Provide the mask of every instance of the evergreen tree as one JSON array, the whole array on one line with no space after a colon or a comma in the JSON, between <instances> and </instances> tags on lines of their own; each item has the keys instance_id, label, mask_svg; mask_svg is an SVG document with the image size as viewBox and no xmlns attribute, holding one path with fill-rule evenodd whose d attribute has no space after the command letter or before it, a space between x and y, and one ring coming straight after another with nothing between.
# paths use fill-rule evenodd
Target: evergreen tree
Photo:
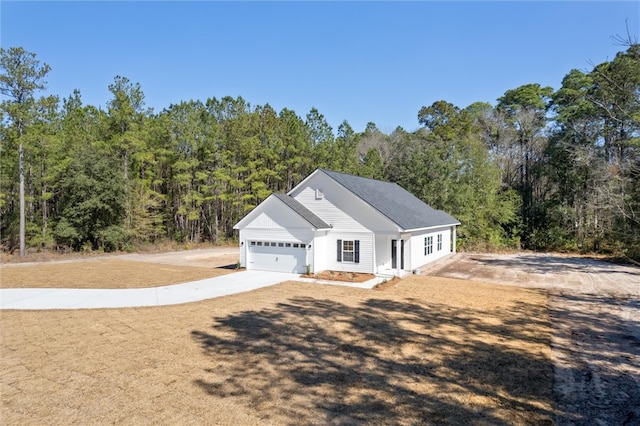
<instances>
[{"instance_id":1,"label":"evergreen tree","mask_svg":"<svg viewBox=\"0 0 640 426\"><path fill-rule=\"evenodd\" d=\"M37 115L38 110L34 96L34 92L46 89L45 78L51 68L46 64L41 64L34 53L27 52L22 47L12 47L8 49L0 48L0 92L11 100L1 102L2 117L7 117L13 129L2 133L7 139L3 150L10 150L17 144L19 195L19 253L22 258L26 255L25 185L24 142L25 134ZM13 205L9 204L10 209L13 210Z\"/></svg>"}]
</instances>

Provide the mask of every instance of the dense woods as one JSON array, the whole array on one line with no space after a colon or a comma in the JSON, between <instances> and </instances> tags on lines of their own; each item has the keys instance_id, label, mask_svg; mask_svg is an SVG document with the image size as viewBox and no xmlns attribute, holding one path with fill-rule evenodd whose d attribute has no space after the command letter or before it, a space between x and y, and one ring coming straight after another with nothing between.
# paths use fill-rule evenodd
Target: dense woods
<instances>
[{"instance_id":1,"label":"dense woods","mask_svg":"<svg viewBox=\"0 0 640 426\"><path fill-rule=\"evenodd\" d=\"M288 108L277 112L269 105L252 105L240 96L185 101L156 112L146 108L142 86L118 75L108 87L112 97L104 109L83 103L79 90L62 97L46 95L46 75L52 71L33 54L18 47L1 50L0 78L2 125L0 132L0 187L1 241L3 250L117 250L134 248L136 244L171 239L180 242L226 242L234 238L233 225L272 192L286 192L317 167L396 182L434 207L448 211L462 222L458 240L461 249L513 248L603 252L640 259L640 44L628 42L614 58L587 71L569 70L558 90L533 83L508 90L494 104L479 102L462 108L442 100L416 111L420 129L411 133L399 127L387 135L371 123L360 133L344 121L335 131L315 108L302 117ZM20 233L25 233L24 248L20 246Z\"/></svg>"}]
</instances>

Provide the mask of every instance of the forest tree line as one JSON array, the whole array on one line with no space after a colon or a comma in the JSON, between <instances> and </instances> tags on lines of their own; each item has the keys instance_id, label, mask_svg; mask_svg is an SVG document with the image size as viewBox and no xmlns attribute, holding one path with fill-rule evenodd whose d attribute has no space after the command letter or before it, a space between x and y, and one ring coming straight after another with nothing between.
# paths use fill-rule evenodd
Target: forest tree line
<instances>
[{"instance_id":1,"label":"forest tree line","mask_svg":"<svg viewBox=\"0 0 640 426\"><path fill-rule=\"evenodd\" d=\"M26 248L41 250L124 250L139 244L171 239L180 242L227 242L237 238L232 225L273 192L287 192L317 167L396 182L432 206L447 211L461 221L458 242L460 249L494 249L507 248L604 252L640 259L640 44L629 42L613 59L585 71L569 70L558 90L532 83L506 91L494 104L478 102L463 108L441 100L416 112L420 128L412 133L399 127L387 135L370 122L362 132L356 132L345 119L335 131L315 107L303 117L288 108L276 111L268 104L254 106L239 96L186 101L171 105L157 113L145 106L142 86L118 75L108 87L112 96L104 109L83 103L79 90L66 97L43 96L50 67L20 47L1 49L0 77L2 125L0 132L0 236L3 251L17 251L20 238L20 198L23 202Z\"/></svg>"}]
</instances>

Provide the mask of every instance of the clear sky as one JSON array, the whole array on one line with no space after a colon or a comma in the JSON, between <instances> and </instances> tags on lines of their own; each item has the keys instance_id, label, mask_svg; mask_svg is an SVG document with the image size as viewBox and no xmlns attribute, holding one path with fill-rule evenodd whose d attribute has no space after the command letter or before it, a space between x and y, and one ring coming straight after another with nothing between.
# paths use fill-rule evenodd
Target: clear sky
<instances>
[{"instance_id":1,"label":"clear sky","mask_svg":"<svg viewBox=\"0 0 640 426\"><path fill-rule=\"evenodd\" d=\"M356 131L362 131L370 120L386 133L400 125L408 131L416 130L418 109L442 99L463 108L476 101L493 103L508 90L530 82L559 88L562 78L572 69L590 70L594 65L611 59L625 47L617 46L610 36L626 34L625 19L633 36L640 37L640 1L594 1L474 2L237 2L200 1L192 2L78 2L1 1L0 5L1 21L1 46L6 48L20 45L51 66L46 93L66 97L79 88L84 103L104 108L111 95L107 88L117 74L141 84L147 105L157 112L182 100L241 96L254 106L268 103L278 111L288 107L304 118L312 107L318 108L335 130L345 118Z\"/></svg>"}]
</instances>

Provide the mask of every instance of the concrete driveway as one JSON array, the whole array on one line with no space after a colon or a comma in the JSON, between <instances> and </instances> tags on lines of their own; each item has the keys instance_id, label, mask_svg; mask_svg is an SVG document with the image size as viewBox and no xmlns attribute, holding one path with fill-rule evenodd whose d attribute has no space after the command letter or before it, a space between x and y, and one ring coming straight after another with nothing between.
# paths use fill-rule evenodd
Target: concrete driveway
<instances>
[{"instance_id":1,"label":"concrete driveway","mask_svg":"<svg viewBox=\"0 0 640 426\"><path fill-rule=\"evenodd\" d=\"M295 280L299 278L298 274L248 270L197 281L161 287L129 289L77 289L43 288L0 289L0 309L34 310L51 309L84 309L107 308L142 307L180 304L204 300L227 295L244 292L290 280Z\"/></svg>"}]
</instances>

